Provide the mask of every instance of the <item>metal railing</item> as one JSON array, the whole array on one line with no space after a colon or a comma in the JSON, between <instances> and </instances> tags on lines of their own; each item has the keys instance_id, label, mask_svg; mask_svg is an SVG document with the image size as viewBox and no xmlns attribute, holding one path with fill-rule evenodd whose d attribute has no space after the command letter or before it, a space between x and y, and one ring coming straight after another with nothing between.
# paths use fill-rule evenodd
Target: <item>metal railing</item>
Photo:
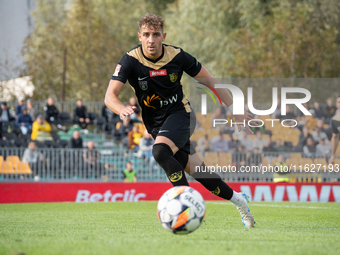
<instances>
[{"instance_id":1,"label":"metal railing","mask_svg":"<svg viewBox=\"0 0 340 255\"><path fill-rule=\"evenodd\" d=\"M123 148L118 149L106 148L99 149L97 155L84 157L86 153L87 149L68 149L42 148L38 149L38 155L35 162L22 162L24 154L25 148L0 148L0 182L36 181L55 182L64 181L124 181L123 171L127 162L132 162L134 168L137 172L137 181L167 181L165 173L152 158L147 161L135 152L129 151ZM200 155L204 160L207 166L221 176L227 182L238 181L273 182L273 171L269 168L274 166L279 153L270 153L253 155L241 153L226 153L206 152L204 156ZM305 158L299 153L283 153L284 157L290 171L289 176L291 182L340 182L339 161L336 162L335 166L330 167L325 158ZM93 157L92 163L91 165L89 158ZM189 175L188 180L193 180Z\"/></svg>"}]
</instances>

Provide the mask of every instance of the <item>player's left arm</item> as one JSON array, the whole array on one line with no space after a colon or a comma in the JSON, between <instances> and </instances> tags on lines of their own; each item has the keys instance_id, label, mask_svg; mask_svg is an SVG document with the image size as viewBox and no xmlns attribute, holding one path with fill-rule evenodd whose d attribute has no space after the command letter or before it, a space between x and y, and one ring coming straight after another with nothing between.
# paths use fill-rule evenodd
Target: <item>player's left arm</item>
<instances>
[{"instance_id":1,"label":"player's left arm","mask_svg":"<svg viewBox=\"0 0 340 255\"><path fill-rule=\"evenodd\" d=\"M210 73L206 68L202 65L200 72L195 76L193 77L196 79L200 82L210 85L210 86L215 87L215 84L221 84L221 82L213 76ZM221 88L216 88L216 90L219 95L221 99L226 105L228 107L230 107L233 103L233 99L229 93L227 89ZM235 122L242 122L245 120L246 125L245 126L245 127L251 134L255 134L254 133L247 124L249 120L253 119L252 118L252 115L250 113L246 112L242 115L234 115L235 119ZM240 132L241 128L238 124L238 129Z\"/></svg>"}]
</instances>

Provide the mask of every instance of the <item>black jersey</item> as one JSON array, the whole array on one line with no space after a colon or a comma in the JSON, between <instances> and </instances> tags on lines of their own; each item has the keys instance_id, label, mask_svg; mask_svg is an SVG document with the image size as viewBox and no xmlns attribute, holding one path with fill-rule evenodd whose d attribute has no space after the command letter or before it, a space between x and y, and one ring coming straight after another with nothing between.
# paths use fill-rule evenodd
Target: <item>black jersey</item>
<instances>
[{"instance_id":1,"label":"black jersey","mask_svg":"<svg viewBox=\"0 0 340 255\"><path fill-rule=\"evenodd\" d=\"M331 121L332 129L332 130L334 134L339 134L340 132L340 113L337 114L333 117Z\"/></svg>"},{"instance_id":2,"label":"black jersey","mask_svg":"<svg viewBox=\"0 0 340 255\"><path fill-rule=\"evenodd\" d=\"M144 123L150 134L153 129L161 127L165 120L171 113L190 112L191 110L187 100L185 98L180 81L184 71L192 77L197 75L201 69L201 64L193 57L180 48L163 44L163 49L162 54L158 59L154 60L147 58L143 53L141 44L137 46L128 52L121 58L111 79L120 81L124 83L128 80L135 93L142 110L142 115Z\"/></svg>"}]
</instances>

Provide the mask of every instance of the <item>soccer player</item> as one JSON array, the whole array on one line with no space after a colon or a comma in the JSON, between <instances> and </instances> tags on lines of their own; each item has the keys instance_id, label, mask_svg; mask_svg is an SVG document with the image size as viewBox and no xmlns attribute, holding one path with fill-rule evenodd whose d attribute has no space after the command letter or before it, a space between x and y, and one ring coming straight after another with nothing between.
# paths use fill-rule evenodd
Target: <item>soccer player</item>
<instances>
[{"instance_id":1,"label":"soccer player","mask_svg":"<svg viewBox=\"0 0 340 255\"><path fill-rule=\"evenodd\" d=\"M166 34L163 30L164 21L160 16L153 14L147 14L139 20L139 31L138 36L141 44L132 49L123 56L117 66L109 84L105 97L105 103L110 110L120 115L122 119L134 113L135 106L124 106L117 97L127 79L133 88L142 110L142 117L147 130L155 140L152 152L156 161L164 170L169 180L174 186L189 185L185 176L184 171L190 174L213 194L230 201L236 205L245 227L249 228L254 226L254 218L249 209L246 195L234 191L215 173L194 171L196 166L200 166L205 170L205 165L198 156L189 139L194 130L195 125L189 123L196 123L194 114L190 114L192 110L188 101L184 95L180 81L184 71L191 76L213 87L220 82L215 78L192 56L180 48L164 44ZM233 100L229 93L226 89L216 89L223 102L231 109ZM252 116L247 113L243 115L235 115L235 122L247 122ZM253 133L247 125L246 129Z\"/></svg>"},{"instance_id":2,"label":"soccer player","mask_svg":"<svg viewBox=\"0 0 340 255\"><path fill-rule=\"evenodd\" d=\"M334 116L331 121L332 131L333 131L331 141L331 156L329 160L330 165L331 164L334 164L335 159L335 155L339 141L340 125L340 95L338 95L336 99L336 104L337 110Z\"/></svg>"}]
</instances>

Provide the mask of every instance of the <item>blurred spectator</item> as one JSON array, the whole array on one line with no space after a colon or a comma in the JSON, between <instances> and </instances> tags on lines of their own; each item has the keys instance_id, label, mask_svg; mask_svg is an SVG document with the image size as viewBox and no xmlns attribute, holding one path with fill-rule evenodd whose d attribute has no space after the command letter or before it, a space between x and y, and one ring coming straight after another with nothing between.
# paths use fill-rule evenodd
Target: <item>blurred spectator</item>
<instances>
[{"instance_id":1,"label":"blurred spectator","mask_svg":"<svg viewBox=\"0 0 340 255\"><path fill-rule=\"evenodd\" d=\"M214 119L226 119L226 117L222 112L221 108L219 107L217 108L216 108L214 113L211 118L212 127L214 128L219 128L220 125L216 125L215 127L213 126L214 124Z\"/></svg>"},{"instance_id":2,"label":"blurred spectator","mask_svg":"<svg viewBox=\"0 0 340 255\"><path fill-rule=\"evenodd\" d=\"M221 131L219 134L212 139L212 147L213 151L218 152L228 152L229 149L227 140L223 137L223 133ZM219 109L218 107L217 109Z\"/></svg>"},{"instance_id":3,"label":"blurred spectator","mask_svg":"<svg viewBox=\"0 0 340 255\"><path fill-rule=\"evenodd\" d=\"M248 136L248 132L246 130L242 130L240 133L239 138L240 143L245 147L246 151L252 151L253 143L252 139Z\"/></svg>"},{"instance_id":4,"label":"blurred spectator","mask_svg":"<svg viewBox=\"0 0 340 255\"><path fill-rule=\"evenodd\" d=\"M86 107L83 104L83 103L81 99L78 99L76 103L77 105L75 109L74 110L74 123L78 124L82 129L84 129L86 128L89 123L90 125L90 119L88 115Z\"/></svg>"},{"instance_id":5,"label":"blurred spectator","mask_svg":"<svg viewBox=\"0 0 340 255\"><path fill-rule=\"evenodd\" d=\"M87 170L85 176L88 177L93 177L97 178L100 175L101 171L100 154L95 147L94 143L93 141L89 141L87 144L87 148L83 151L83 159L85 163L85 170Z\"/></svg>"},{"instance_id":6,"label":"blurred spectator","mask_svg":"<svg viewBox=\"0 0 340 255\"><path fill-rule=\"evenodd\" d=\"M18 115L16 119L15 124L18 128L19 126L23 135L26 135L28 131L28 129L32 129L32 126L33 122L31 116L27 113L27 109L26 106L23 106L22 108L22 112Z\"/></svg>"},{"instance_id":7,"label":"blurred spectator","mask_svg":"<svg viewBox=\"0 0 340 255\"><path fill-rule=\"evenodd\" d=\"M123 172L124 176L124 183L136 183L137 181L136 170L133 170L132 164L130 161L126 163L126 168Z\"/></svg>"},{"instance_id":8,"label":"blurred spectator","mask_svg":"<svg viewBox=\"0 0 340 255\"><path fill-rule=\"evenodd\" d=\"M261 161L261 154L259 150L260 149L255 146L254 145L253 150L250 154L248 158L248 164L251 166L256 166L260 165Z\"/></svg>"},{"instance_id":9,"label":"blurred spectator","mask_svg":"<svg viewBox=\"0 0 340 255\"><path fill-rule=\"evenodd\" d=\"M296 118L295 114L291 111L291 107L288 105L286 105L286 115L281 115L280 117L280 121L286 120L285 121L285 125L290 126L294 126L296 122L291 120L296 120ZM290 120L292 121L289 121Z\"/></svg>"},{"instance_id":10,"label":"blurred spectator","mask_svg":"<svg viewBox=\"0 0 340 255\"><path fill-rule=\"evenodd\" d=\"M284 160L284 155L280 153L276 160L275 165L275 167L278 171L274 173L273 174L273 180L275 183L278 182L289 182L289 169L287 164Z\"/></svg>"},{"instance_id":11,"label":"blurred spectator","mask_svg":"<svg viewBox=\"0 0 340 255\"><path fill-rule=\"evenodd\" d=\"M266 159L271 162L272 160L275 156L275 150L273 144L273 143L270 137L266 140L266 143L264 147L263 148L263 154Z\"/></svg>"},{"instance_id":12,"label":"blurred spectator","mask_svg":"<svg viewBox=\"0 0 340 255\"><path fill-rule=\"evenodd\" d=\"M114 127L116 124L117 123L121 121L119 115L113 112L104 104L104 106L102 108L101 112L101 116L105 118L106 122L109 123L111 122L114 123Z\"/></svg>"},{"instance_id":13,"label":"blurred spectator","mask_svg":"<svg viewBox=\"0 0 340 255\"><path fill-rule=\"evenodd\" d=\"M252 142L252 148L257 147L260 153L262 153L263 149L263 147L264 147L266 143L265 139L262 138L262 133L259 129L257 132L256 130L256 136Z\"/></svg>"},{"instance_id":14,"label":"blurred spectator","mask_svg":"<svg viewBox=\"0 0 340 255\"><path fill-rule=\"evenodd\" d=\"M101 116L105 118L107 124L106 127L106 131L115 135L116 131L116 126L118 122L121 122L119 115L113 112L104 104L101 111Z\"/></svg>"},{"instance_id":15,"label":"blurred spectator","mask_svg":"<svg viewBox=\"0 0 340 255\"><path fill-rule=\"evenodd\" d=\"M38 115L36 121L33 122L32 129L31 139L34 140L42 141L49 140L53 140L52 136L51 135L51 128L50 124L46 121L44 120L42 115Z\"/></svg>"},{"instance_id":16,"label":"blurred spectator","mask_svg":"<svg viewBox=\"0 0 340 255\"><path fill-rule=\"evenodd\" d=\"M278 98L276 110L274 111L271 117L274 119L279 119L281 115L281 100L279 99Z\"/></svg>"},{"instance_id":17,"label":"blurred spectator","mask_svg":"<svg viewBox=\"0 0 340 255\"><path fill-rule=\"evenodd\" d=\"M212 150L212 143L207 134L206 134L198 140L198 152L202 153L203 156L205 156L205 152L208 152Z\"/></svg>"},{"instance_id":18,"label":"blurred spectator","mask_svg":"<svg viewBox=\"0 0 340 255\"><path fill-rule=\"evenodd\" d=\"M32 141L28 143L28 148L26 148L23 155L22 162L32 163L36 163L39 161L43 161L43 156L42 154L38 152L36 143Z\"/></svg>"},{"instance_id":19,"label":"blurred spectator","mask_svg":"<svg viewBox=\"0 0 340 255\"><path fill-rule=\"evenodd\" d=\"M335 106L333 101L332 98L328 98L327 101L327 106L325 108L325 114L328 119L331 119L335 114L336 110L336 106Z\"/></svg>"},{"instance_id":20,"label":"blurred spectator","mask_svg":"<svg viewBox=\"0 0 340 255\"><path fill-rule=\"evenodd\" d=\"M307 138L312 138L312 136L309 132L309 131L308 127L304 126L299 136L299 140L297 145L295 146L294 151L297 152L302 152L303 150L303 148L306 144Z\"/></svg>"},{"instance_id":21,"label":"blurred spectator","mask_svg":"<svg viewBox=\"0 0 340 255\"><path fill-rule=\"evenodd\" d=\"M15 107L15 112L16 118L21 112L22 114L22 107L24 106L24 102L23 99L18 99L18 103Z\"/></svg>"},{"instance_id":22,"label":"blurred spectator","mask_svg":"<svg viewBox=\"0 0 340 255\"><path fill-rule=\"evenodd\" d=\"M319 100L316 100L313 105L314 106L313 109L314 112L313 117L320 119L324 118L325 117L326 117L320 105L320 104Z\"/></svg>"},{"instance_id":23,"label":"blurred spectator","mask_svg":"<svg viewBox=\"0 0 340 255\"><path fill-rule=\"evenodd\" d=\"M330 144L326 144L325 139L326 138L321 138L318 145L316 145L316 157L323 157L327 159L330 157L331 153L331 146Z\"/></svg>"},{"instance_id":24,"label":"blurred spectator","mask_svg":"<svg viewBox=\"0 0 340 255\"><path fill-rule=\"evenodd\" d=\"M311 110L308 103L302 103L302 105L306 110L307 108L307 112L308 110L312 115L314 111ZM298 110L298 114L297 112L298 117L304 117L305 116L301 110Z\"/></svg>"},{"instance_id":25,"label":"blurred spectator","mask_svg":"<svg viewBox=\"0 0 340 255\"><path fill-rule=\"evenodd\" d=\"M76 129L73 133L72 137L69 141L68 147L71 148L83 148L83 141L80 135L80 132L77 130Z\"/></svg>"},{"instance_id":26,"label":"blurred spectator","mask_svg":"<svg viewBox=\"0 0 340 255\"><path fill-rule=\"evenodd\" d=\"M31 116L32 120L35 120L38 114L38 111L34 104L34 101L30 99L28 99L26 105L27 103L27 111L30 116Z\"/></svg>"},{"instance_id":27,"label":"blurred spectator","mask_svg":"<svg viewBox=\"0 0 340 255\"><path fill-rule=\"evenodd\" d=\"M128 118L123 119L123 122L119 129L117 133L118 133L118 137L117 137L121 142L124 147L128 147L129 144L128 139L128 133L132 130L133 126L131 123L130 117L126 117Z\"/></svg>"},{"instance_id":28,"label":"blurred spectator","mask_svg":"<svg viewBox=\"0 0 340 255\"><path fill-rule=\"evenodd\" d=\"M320 127L318 126L317 125L314 129L314 130L312 134L313 140L317 143L319 143L320 139L324 138L326 143L329 144L329 141L327 136L325 132L322 132Z\"/></svg>"},{"instance_id":29,"label":"blurred spectator","mask_svg":"<svg viewBox=\"0 0 340 255\"><path fill-rule=\"evenodd\" d=\"M154 140L150 134L149 134L146 129L144 132L144 136L140 139L139 148L139 157L145 156L143 157L148 161L152 156L152 147L154 143Z\"/></svg>"},{"instance_id":30,"label":"blurred spectator","mask_svg":"<svg viewBox=\"0 0 340 255\"><path fill-rule=\"evenodd\" d=\"M238 148L240 144L240 140L239 142L237 135L231 135L229 140L228 143L229 150L230 152L234 152L237 151Z\"/></svg>"},{"instance_id":31,"label":"blurred spectator","mask_svg":"<svg viewBox=\"0 0 340 255\"><path fill-rule=\"evenodd\" d=\"M30 164L31 169L35 172L37 172L38 166L38 161L43 162L43 156L42 154L38 152L36 143L32 141L28 143L28 148L25 149L22 159L22 162L26 162Z\"/></svg>"},{"instance_id":32,"label":"blurred spectator","mask_svg":"<svg viewBox=\"0 0 340 255\"><path fill-rule=\"evenodd\" d=\"M44 108L45 114L45 118L47 122L51 124L51 123L58 124L59 117L59 112L57 108L54 104L54 99L51 97L49 97L47 101L47 103Z\"/></svg>"},{"instance_id":33,"label":"blurred spectator","mask_svg":"<svg viewBox=\"0 0 340 255\"><path fill-rule=\"evenodd\" d=\"M238 150L232 154L232 164L237 166L238 168L242 166L246 166L247 164L247 154L245 150L245 146L241 145L239 145Z\"/></svg>"},{"instance_id":34,"label":"blurred spectator","mask_svg":"<svg viewBox=\"0 0 340 255\"><path fill-rule=\"evenodd\" d=\"M277 139L274 146L274 150L277 152L288 152L289 150L289 148L283 144L281 139Z\"/></svg>"},{"instance_id":35,"label":"blurred spectator","mask_svg":"<svg viewBox=\"0 0 340 255\"><path fill-rule=\"evenodd\" d=\"M294 119L296 118L295 114L291 111L291 107L288 105L286 105L286 115L281 115L281 120L284 119ZM286 125L288 125L287 123Z\"/></svg>"},{"instance_id":36,"label":"blurred spectator","mask_svg":"<svg viewBox=\"0 0 340 255\"><path fill-rule=\"evenodd\" d=\"M13 122L15 119L11 114L8 108L7 107L7 102L3 102L1 103L0 116L0 121L3 122Z\"/></svg>"},{"instance_id":37,"label":"blurred spectator","mask_svg":"<svg viewBox=\"0 0 340 255\"><path fill-rule=\"evenodd\" d=\"M128 133L129 149L133 149L134 151L138 151L139 149L139 144L142 137L142 135L139 131L139 126L135 124L133 127L133 129Z\"/></svg>"},{"instance_id":38,"label":"blurred spectator","mask_svg":"<svg viewBox=\"0 0 340 255\"><path fill-rule=\"evenodd\" d=\"M316 147L314 141L312 137L308 137L306 141L306 145L303 148L303 153L305 157L314 157L316 152Z\"/></svg>"},{"instance_id":39,"label":"blurred spectator","mask_svg":"<svg viewBox=\"0 0 340 255\"><path fill-rule=\"evenodd\" d=\"M327 136L327 138L326 143L328 139L328 143L331 139L332 135L332 127L330 124L325 130L324 125L324 121L320 119L317 122L316 128L317 127L319 128L321 132L324 132Z\"/></svg>"}]
</instances>

